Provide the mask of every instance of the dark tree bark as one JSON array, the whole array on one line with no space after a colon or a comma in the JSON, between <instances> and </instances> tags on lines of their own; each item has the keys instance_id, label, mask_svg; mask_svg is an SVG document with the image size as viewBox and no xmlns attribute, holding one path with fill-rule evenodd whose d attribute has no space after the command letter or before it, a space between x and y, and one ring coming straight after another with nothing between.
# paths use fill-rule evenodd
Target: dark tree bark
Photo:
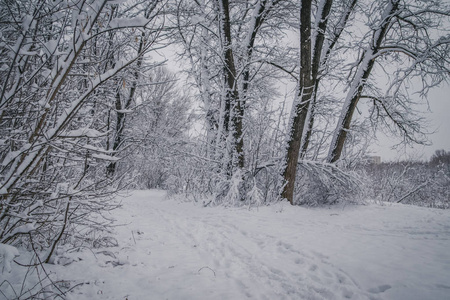
<instances>
[{"instance_id":1,"label":"dark tree bark","mask_svg":"<svg viewBox=\"0 0 450 300\"><path fill-rule=\"evenodd\" d=\"M311 103L310 112L308 122L308 126L304 135L300 156L302 158L304 158L308 149L315 121L315 114L319 84L324 74L322 74L320 68L326 65L331 53L339 39L347 24L350 16L353 11L358 0L352 0L344 10L338 22L338 24L334 29L329 40L328 44L325 44L325 35L331 10L333 4L333 0L329 0L325 2L322 10L321 17L317 25L318 31L315 41L312 71L312 75L315 87L314 88L314 94Z\"/></svg>"},{"instance_id":2,"label":"dark tree bark","mask_svg":"<svg viewBox=\"0 0 450 300\"><path fill-rule=\"evenodd\" d=\"M324 44L325 38L325 33L333 1L334 0L327 0L324 5L321 9L320 18L317 23L317 32L316 37L314 41L314 47L312 63L312 82L314 82L314 93L311 102L309 115L308 126L304 135L301 147L300 157L303 158L305 157L309 144L312 133L312 129L314 124L315 110L317 98L317 91L320 79L319 75L319 71L322 64L322 52Z\"/></svg>"},{"instance_id":3,"label":"dark tree bark","mask_svg":"<svg viewBox=\"0 0 450 300\"><path fill-rule=\"evenodd\" d=\"M311 55L312 51L311 46L311 1L301 1L300 20L300 75L299 82L298 103L294 103L293 118L291 131L289 135L286 162L286 167L283 176L286 183L281 196L293 204L293 198L294 188L297 166L304 127L306 122L311 99L312 98L314 85L312 79Z\"/></svg>"}]
</instances>

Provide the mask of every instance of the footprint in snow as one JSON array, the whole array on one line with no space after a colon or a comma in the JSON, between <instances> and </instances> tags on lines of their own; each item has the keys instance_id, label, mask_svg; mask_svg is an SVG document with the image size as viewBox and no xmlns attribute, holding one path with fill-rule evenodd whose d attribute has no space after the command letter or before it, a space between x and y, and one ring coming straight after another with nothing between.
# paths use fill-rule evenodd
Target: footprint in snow
<instances>
[{"instance_id":1,"label":"footprint in snow","mask_svg":"<svg viewBox=\"0 0 450 300\"><path fill-rule=\"evenodd\" d=\"M299 265L300 264L304 264L305 263L303 259L297 258L294 260L295 264Z\"/></svg>"},{"instance_id":2,"label":"footprint in snow","mask_svg":"<svg viewBox=\"0 0 450 300\"><path fill-rule=\"evenodd\" d=\"M318 268L318 266L314 264L310 266L309 271L315 272Z\"/></svg>"},{"instance_id":3,"label":"footprint in snow","mask_svg":"<svg viewBox=\"0 0 450 300\"><path fill-rule=\"evenodd\" d=\"M374 294L382 293L386 291L387 290L392 288L393 287L387 284L384 285L381 285L377 287L373 288L371 288L367 291Z\"/></svg>"}]
</instances>

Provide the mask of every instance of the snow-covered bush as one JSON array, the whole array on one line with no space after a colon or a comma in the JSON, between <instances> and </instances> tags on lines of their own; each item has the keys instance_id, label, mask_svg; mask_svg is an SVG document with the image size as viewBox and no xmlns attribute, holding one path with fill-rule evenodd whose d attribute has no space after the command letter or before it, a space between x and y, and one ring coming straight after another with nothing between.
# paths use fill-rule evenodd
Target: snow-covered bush
<instances>
[{"instance_id":1,"label":"snow-covered bush","mask_svg":"<svg viewBox=\"0 0 450 300\"><path fill-rule=\"evenodd\" d=\"M11 265L13 261L16 257L20 256L18 249L12 246L0 243L0 267L2 274L6 272L11 272L12 269Z\"/></svg>"},{"instance_id":2,"label":"snow-covered bush","mask_svg":"<svg viewBox=\"0 0 450 300\"><path fill-rule=\"evenodd\" d=\"M184 152L184 156L180 157L179 163L166 182L165 185L172 195L182 194L189 199L202 202L206 205L247 206L257 206L270 204L282 200L280 193L284 184L280 173L281 160L277 159L258 165L251 170L239 169L229 177L220 166L219 162L213 161L203 156L206 152L197 151L202 148L193 146ZM362 197L361 192L362 182L354 171L341 169L334 165L315 161L299 161L299 169L295 192L295 200L294 204L299 205L313 206L334 204L342 202L359 202Z\"/></svg>"},{"instance_id":3,"label":"snow-covered bush","mask_svg":"<svg viewBox=\"0 0 450 300\"><path fill-rule=\"evenodd\" d=\"M142 86L137 95L138 108L128 119L123 132L126 137L121 161L118 164L119 173L123 173L129 170L133 171L131 182L132 187L140 189L157 188L166 188L166 182L173 172L177 172L179 168L178 163L183 164L180 153L188 139L186 134L191 125L191 100L188 95L182 95L178 87L176 76L163 67L159 67L146 74L151 82Z\"/></svg>"},{"instance_id":4,"label":"snow-covered bush","mask_svg":"<svg viewBox=\"0 0 450 300\"><path fill-rule=\"evenodd\" d=\"M334 204L344 202L360 202L360 192L361 180L355 172L348 170L342 169L332 164L310 161L300 161L299 166L298 177L295 188L295 193L294 204L313 206Z\"/></svg>"},{"instance_id":5,"label":"snow-covered bush","mask_svg":"<svg viewBox=\"0 0 450 300\"><path fill-rule=\"evenodd\" d=\"M398 162L394 163L370 164L364 168L367 180L367 197L375 200L387 202L393 202L440 208L450 208L450 171L449 164L443 163L439 164L419 162Z\"/></svg>"}]
</instances>

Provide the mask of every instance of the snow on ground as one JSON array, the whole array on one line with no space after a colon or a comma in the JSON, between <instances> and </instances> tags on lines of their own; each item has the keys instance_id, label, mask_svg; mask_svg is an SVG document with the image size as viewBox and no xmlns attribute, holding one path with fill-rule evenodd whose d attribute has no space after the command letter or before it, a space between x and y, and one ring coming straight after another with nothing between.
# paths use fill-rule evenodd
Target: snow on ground
<instances>
[{"instance_id":1,"label":"snow on ground","mask_svg":"<svg viewBox=\"0 0 450 300\"><path fill-rule=\"evenodd\" d=\"M166 198L163 191L137 191L123 199L123 207L111 213L120 225L115 229L118 246L70 253L77 261L66 266L54 265L48 268L60 279L69 279L80 285L70 293L69 299L321 299L450 299L450 211L439 210L403 205L338 206L329 208L303 208L281 203L267 207L250 208L203 207L199 204L178 202Z\"/></svg>"}]
</instances>

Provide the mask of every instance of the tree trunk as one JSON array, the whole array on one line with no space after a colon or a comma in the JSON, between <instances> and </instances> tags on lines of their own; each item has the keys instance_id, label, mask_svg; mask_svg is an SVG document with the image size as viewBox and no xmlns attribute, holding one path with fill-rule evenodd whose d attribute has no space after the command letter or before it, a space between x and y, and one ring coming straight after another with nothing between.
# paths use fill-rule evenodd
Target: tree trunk
<instances>
[{"instance_id":1,"label":"tree trunk","mask_svg":"<svg viewBox=\"0 0 450 300\"><path fill-rule=\"evenodd\" d=\"M381 25L374 31L372 39L369 46L365 49L358 68L343 106L339 120L330 147L327 159L328 163L333 163L339 160L343 151L347 135L350 128L352 117L361 96L363 90L374 66L377 52L379 51L383 41L390 27L392 19L395 17L399 9L399 0L395 0L389 3L389 4L381 17Z\"/></svg>"},{"instance_id":2,"label":"tree trunk","mask_svg":"<svg viewBox=\"0 0 450 300\"><path fill-rule=\"evenodd\" d=\"M244 155L243 151L244 145L242 134L243 127L242 120L244 109L239 99L239 93L237 87L237 81L236 70L231 39L231 28L229 8L229 0L217 0L220 8L219 12L220 14L221 27L224 61L224 76L226 92L225 91L224 108L223 125L225 137L232 133L231 154L227 163L227 173L231 175L234 162L234 158L236 158L236 163L239 168L244 168Z\"/></svg>"},{"instance_id":3,"label":"tree trunk","mask_svg":"<svg viewBox=\"0 0 450 300\"><path fill-rule=\"evenodd\" d=\"M311 1L301 1L300 20L300 69L299 88L298 99L294 105L292 113L292 124L290 133L288 139L288 147L286 161L286 167L283 176L286 182L281 196L286 199L292 204L297 166L304 127L307 119L308 111L313 92L314 85L312 79L311 56Z\"/></svg>"},{"instance_id":4,"label":"tree trunk","mask_svg":"<svg viewBox=\"0 0 450 300\"><path fill-rule=\"evenodd\" d=\"M313 97L312 97L308 116L307 127L303 136L300 155L301 159L305 157L309 144L312 133L312 130L314 125L315 111L317 99L317 91L319 86L319 82L321 77L319 73L321 67L324 63L322 56L322 51L324 44L325 38L325 34L330 13L333 2L333 0L327 0L321 3L323 5L319 7L317 14L321 18L317 17L315 24L315 31L314 46L312 62L312 81L314 84L314 88Z\"/></svg>"},{"instance_id":5,"label":"tree trunk","mask_svg":"<svg viewBox=\"0 0 450 300\"><path fill-rule=\"evenodd\" d=\"M114 140L113 147L113 153L117 152L121 146L123 142L125 125L126 119L126 112L122 111L129 109L134 99L134 96L136 91L139 78L139 69L141 68L143 61L142 52L144 47L145 39L145 34L142 32L137 54L139 57L136 64L136 71L134 72L134 76L132 85L130 89L128 97L125 103L123 105L122 103L120 91L120 83L118 84L115 105L117 117L116 118L116 124ZM115 161L110 163L107 167L107 175L112 177L115 173L117 168L117 164ZM125 87L126 83L124 80L123 84Z\"/></svg>"}]
</instances>

